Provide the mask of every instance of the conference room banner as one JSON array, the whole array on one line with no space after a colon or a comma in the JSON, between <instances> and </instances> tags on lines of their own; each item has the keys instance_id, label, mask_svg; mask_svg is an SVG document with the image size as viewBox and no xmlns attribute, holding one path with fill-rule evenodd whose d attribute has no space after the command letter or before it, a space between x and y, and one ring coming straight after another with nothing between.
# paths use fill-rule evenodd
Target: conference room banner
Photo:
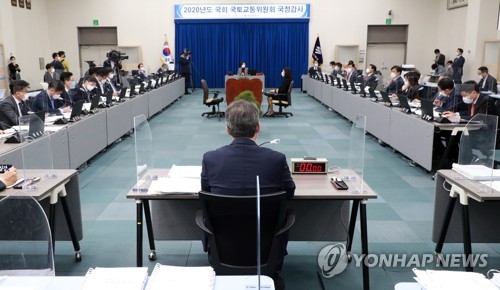
<instances>
[{"instance_id":1,"label":"conference room banner","mask_svg":"<svg viewBox=\"0 0 500 290\"><path fill-rule=\"evenodd\" d=\"M279 19L310 18L310 4L225 4L223 5L175 5L175 19L246 19L250 18L255 19Z\"/></svg>"}]
</instances>

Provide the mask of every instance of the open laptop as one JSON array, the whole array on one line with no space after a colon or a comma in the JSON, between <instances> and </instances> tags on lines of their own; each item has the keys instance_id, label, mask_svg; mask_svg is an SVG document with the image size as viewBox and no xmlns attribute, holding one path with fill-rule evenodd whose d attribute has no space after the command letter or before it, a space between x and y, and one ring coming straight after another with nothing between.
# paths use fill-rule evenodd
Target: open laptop
<instances>
[{"instance_id":1,"label":"open laptop","mask_svg":"<svg viewBox=\"0 0 500 290\"><path fill-rule=\"evenodd\" d=\"M336 85L335 84L335 77L333 75L329 75L331 87L332 86Z\"/></svg>"},{"instance_id":2,"label":"open laptop","mask_svg":"<svg viewBox=\"0 0 500 290\"><path fill-rule=\"evenodd\" d=\"M45 122L44 124L45 118L45 111L40 111L30 115L29 122L28 136L34 139L43 136L44 132Z\"/></svg>"},{"instance_id":3,"label":"open laptop","mask_svg":"<svg viewBox=\"0 0 500 290\"><path fill-rule=\"evenodd\" d=\"M407 99L406 96L402 95L398 95L399 103L400 106L402 111L408 114L411 113L411 109Z\"/></svg>"},{"instance_id":4,"label":"open laptop","mask_svg":"<svg viewBox=\"0 0 500 290\"><path fill-rule=\"evenodd\" d=\"M80 100L74 103L73 104L73 105L71 113L69 115L69 122L74 122L79 120L81 115L84 102L84 100Z\"/></svg>"},{"instance_id":5,"label":"open laptop","mask_svg":"<svg viewBox=\"0 0 500 290\"><path fill-rule=\"evenodd\" d=\"M354 82L355 81L350 81L350 87L352 91L353 94L357 94L357 91L356 86Z\"/></svg>"},{"instance_id":6,"label":"open laptop","mask_svg":"<svg viewBox=\"0 0 500 290\"><path fill-rule=\"evenodd\" d=\"M447 118L442 116L441 113L435 113L433 107L434 109L433 101L431 100L425 99L421 99L421 108L420 106L421 112L421 118L427 121L432 121L440 123L450 123L451 121Z\"/></svg>"}]
</instances>

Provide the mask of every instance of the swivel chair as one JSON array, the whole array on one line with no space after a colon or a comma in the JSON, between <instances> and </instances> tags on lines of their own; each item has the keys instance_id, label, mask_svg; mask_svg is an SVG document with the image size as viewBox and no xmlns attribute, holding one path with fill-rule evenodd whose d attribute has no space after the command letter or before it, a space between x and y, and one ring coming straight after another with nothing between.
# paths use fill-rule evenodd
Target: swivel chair
<instances>
[{"instance_id":1,"label":"swivel chair","mask_svg":"<svg viewBox=\"0 0 500 290\"><path fill-rule=\"evenodd\" d=\"M212 107L212 111L202 113L201 117L206 115L208 119L209 118L213 116L218 116L220 122L220 118L225 116L225 113L220 111L219 103L220 104L225 99L221 98L218 98L218 93L219 95L220 91L214 91L210 92L207 84L205 79L201 79L201 83L203 91L203 104L209 107ZM213 93L213 98L209 98L209 93ZM217 106L217 110L216 111L215 106Z\"/></svg>"},{"instance_id":2,"label":"swivel chair","mask_svg":"<svg viewBox=\"0 0 500 290\"><path fill-rule=\"evenodd\" d=\"M293 87L293 81L291 81L288 90L286 94L274 93L266 93L266 96L270 96L274 99L272 101L273 105L277 105L279 107L279 111L274 113L273 116L284 116L288 118L288 116L293 116L293 113L289 112L283 112L283 107L286 108L292 105L292 101L291 94Z\"/></svg>"},{"instance_id":3,"label":"swivel chair","mask_svg":"<svg viewBox=\"0 0 500 290\"><path fill-rule=\"evenodd\" d=\"M222 195L201 191L199 195L201 208L196 213L196 223L204 233L208 240L208 249L209 260L217 275L255 275L257 271L257 217L256 196L244 196ZM296 220L294 210L286 209L287 195L285 191L261 195L261 244L261 275L273 276L281 267L286 250L286 244L289 230Z\"/></svg>"}]
</instances>

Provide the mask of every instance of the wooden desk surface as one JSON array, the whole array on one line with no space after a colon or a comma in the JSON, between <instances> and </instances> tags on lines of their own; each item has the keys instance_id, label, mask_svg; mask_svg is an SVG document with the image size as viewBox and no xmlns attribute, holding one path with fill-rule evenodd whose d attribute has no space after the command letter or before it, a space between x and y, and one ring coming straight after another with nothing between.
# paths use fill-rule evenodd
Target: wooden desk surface
<instances>
[{"instance_id":1,"label":"wooden desk surface","mask_svg":"<svg viewBox=\"0 0 500 290\"><path fill-rule=\"evenodd\" d=\"M472 197L481 202L489 200L500 200L500 192L490 188L485 185L481 184L479 181L471 180L451 169L445 170L439 170L438 174L442 176L447 182L455 184L466 191Z\"/></svg>"},{"instance_id":2,"label":"wooden desk surface","mask_svg":"<svg viewBox=\"0 0 500 290\"><path fill-rule=\"evenodd\" d=\"M295 195L293 199L309 199L333 199L342 200L365 199L377 199L377 194L364 182L362 194L353 192L351 190L354 186L352 181L346 179L346 183L349 187L349 190L336 190L330 182L331 177L339 177L343 178L347 176L351 178L358 175L352 170L343 169L338 172L334 173L318 175L305 175L296 174L292 176L296 185ZM156 200L167 199L198 199L198 195L193 193L194 194L149 194L146 192L139 192L131 191L127 194L127 198L138 199ZM163 176L167 176L169 169L153 169L148 172L149 175Z\"/></svg>"},{"instance_id":3,"label":"wooden desk surface","mask_svg":"<svg viewBox=\"0 0 500 290\"><path fill-rule=\"evenodd\" d=\"M36 183L38 189L34 190L26 190L16 189L10 188L0 192L0 197L11 196L9 195L26 196L31 196L37 200L41 200L47 197L51 190L67 181L72 177L77 174L77 170L67 169L54 169L50 170L26 170L28 177L39 177L42 179ZM44 175L46 173L52 173L56 174L56 178L45 178ZM18 169L18 175L21 179L24 175L23 169Z\"/></svg>"}]
</instances>

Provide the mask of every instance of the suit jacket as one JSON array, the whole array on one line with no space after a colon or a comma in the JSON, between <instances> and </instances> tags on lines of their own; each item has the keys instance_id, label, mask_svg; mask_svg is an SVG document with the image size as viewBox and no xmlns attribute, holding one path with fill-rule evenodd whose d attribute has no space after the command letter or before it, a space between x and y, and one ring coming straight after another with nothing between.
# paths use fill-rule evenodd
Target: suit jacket
<instances>
[{"instance_id":1,"label":"suit jacket","mask_svg":"<svg viewBox=\"0 0 500 290\"><path fill-rule=\"evenodd\" d=\"M285 155L279 152L263 147L259 147L253 140L246 138L235 138L232 143L213 151L210 151L204 154L202 163L201 184L202 190L224 195L236 195L241 196L256 195L256 176L258 175L260 179L261 194L268 194L282 190L286 191L289 198L293 197L295 189L295 185L290 172Z\"/></svg>"},{"instance_id":2,"label":"suit jacket","mask_svg":"<svg viewBox=\"0 0 500 290\"><path fill-rule=\"evenodd\" d=\"M73 98L74 92L71 90L68 91L64 90L61 95L62 99L64 100L64 104L67 105L72 106L74 102L74 96Z\"/></svg>"},{"instance_id":3,"label":"suit jacket","mask_svg":"<svg viewBox=\"0 0 500 290\"><path fill-rule=\"evenodd\" d=\"M346 78L347 82L352 82L350 81L356 82L358 78L359 74L357 70L353 70L351 74L350 73L350 77L348 72L346 75L346 77L349 76L349 77L347 80Z\"/></svg>"},{"instance_id":4,"label":"suit jacket","mask_svg":"<svg viewBox=\"0 0 500 290\"><path fill-rule=\"evenodd\" d=\"M457 90L454 89L450 94L450 96L445 98L441 99L442 103L443 103L441 107L442 111L461 112L467 110L467 104L464 103L462 97Z\"/></svg>"},{"instance_id":5,"label":"suit jacket","mask_svg":"<svg viewBox=\"0 0 500 290\"><path fill-rule=\"evenodd\" d=\"M237 75L246 75L244 76L248 75L248 70L249 70L246 66L245 68L239 67L238 70Z\"/></svg>"},{"instance_id":6,"label":"suit jacket","mask_svg":"<svg viewBox=\"0 0 500 290\"><path fill-rule=\"evenodd\" d=\"M59 114L61 113L59 109L59 107L63 106L64 105L64 101L60 100L52 99L44 89L40 93L35 96L35 99L32 105L31 110L34 112L45 111L46 113L53 114Z\"/></svg>"},{"instance_id":7,"label":"suit jacket","mask_svg":"<svg viewBox=\"0 0 500 290\"><path fill-rule=\"evenodd\" d=\"M415 99L419 99L421 98L420 93L420 91L419 91L421 87L418 84L414 86L411 88L409 87L405 90L401 92L406 95L407 98L412 101Z\"/></svg>"},{"instance_id":8,"label":"suit jacket","mask_svg":"<svg viewBox=\"0 0 500 290\"><path fill-rule=\"evenodd\" d=\"M368 76L364 79L365 87L369 87L373 89L377 86L377 78L375 74L374 73Z\"/></svg>"},{"instance_id":9,"label":"suit jacket","mask_svg":"<svg viewBox=\"0 0 500 290\"><path fill-rule=\"evenodd\" d=\"M2 129L6 129L18 124L19 122L19 110L16 101L12 95L3 100L0 104L0 125ZM28 111L29 109L27 104L23 100L24 106L24 110L22 110L22 116L28 115Z\"/></svg>"},{"instance_id":10,"label":"suit jacket","mask_svg":"<svg viewBox=\"0 0 500 290\"><path fill-rule=\"evenodd\" d=\"M186 74L189 75L191 74L191 68L190 63L191 65L191 60L184 57L180 57L179 61L180 63L180 73L186 75Z\"/></svg>"},{"instance_id":11,"label":"suit jacket","mask_svg":"<svg viewBox=\"0 0 500 290\"><path fill-rule=\"evenodd\" d=\"M388 94L392 94L394 93L398 95L401 93L404 82L403 78L400 76L399 76L390 83L386 90Z\"/></svg>"},{"instance_id":12,"label":"suit jacket","mask_svg":"<svg viewBox=\"0 0 500 290\"><path fill-rule=\"evenodd\" d=\"M495 100L487 95L483 94L480 94L476 101L474 110L474 114L472 114L471 110L472 104L468 104L466 110L461 112L460 113L460 118L465 119L470 119L474 116L478 114L484 114L497 116L497 112L495 104Z\"/></svg>"},{"instance_id":13,"label":"suit jacket","mask_svg":"<svg viewBox=\"0 0 500 290\"><path fill-rule=\"evenodd\" d=\"M143 81L147 81L149 79L147 75L143 72L145 71L139 70L138 69L137 76Z\"/></svg>"},{"instance_id":14,"label":"suit jacket","mask_svg":"<svg viewBox=\"0 0 500 290\"><path fill-rule=\"evenodd\" d=\"M489 75L488 76L486 79L486 82L483 89L483 83L485 82L484 78L480 80L479 85L481 91L492 91L497 94L498 92L497 85L497 81L493 76Z\"/></svg>"},{"instance_id":15,"label":"suit jacket","mask_svg":"<svg viewBox=\"0 0 500 290\"><path fill-rule=\"evenodd\" d=\"M465 58L461 55L455 58L452 66L453 68L453 75L454 79L456 79L460 80L463 74L463 67L465 63Z\"/></svg>"},{"instance_id":16,"label":"suit jacket","mask_svg":"<svg viewBox=\"0 0 500 290\"><path fill-rule=\"evenodd\" d=\"M72 95L73 101L74 102L76 102L80 100L84 100L86 102L90 102L94 95L96 90L89 92L82 87L76 89L74 95Z\"/></svg>"},{"instance_id":17,"label":"suit jacket","mask_svg":"<svg viewBox=\"0 0 500 290\"><path fill-rule=\"evenodd\" d=\"M55 71L52 75L50 72L46 71L44 75L43 80L44 82L49 83L54 81L58 81L59 79L59 74L56 72Z\"/></svg>"},{"instance_id":18,"label":"suit jacket","mask_svg":"<svg viewBox=\"0 0 500 290\"><path fill-rule=\"evenodd\" d=\"M444 67L445 65L445 56L443 54L440 54L436 55L435 59L435 63L438 65L440 65Z\"/></svg>"},{"instance_id":19,"label":"suit jacket","mask_svg":"<svg viewBox=\"0 0 500 290\"><path fill-rule=\"evenodd\" d=\"M288 79L284 78L277 92L280 94L287 94L291 83L292 79Z\"/></svg>"}]
</instances>

